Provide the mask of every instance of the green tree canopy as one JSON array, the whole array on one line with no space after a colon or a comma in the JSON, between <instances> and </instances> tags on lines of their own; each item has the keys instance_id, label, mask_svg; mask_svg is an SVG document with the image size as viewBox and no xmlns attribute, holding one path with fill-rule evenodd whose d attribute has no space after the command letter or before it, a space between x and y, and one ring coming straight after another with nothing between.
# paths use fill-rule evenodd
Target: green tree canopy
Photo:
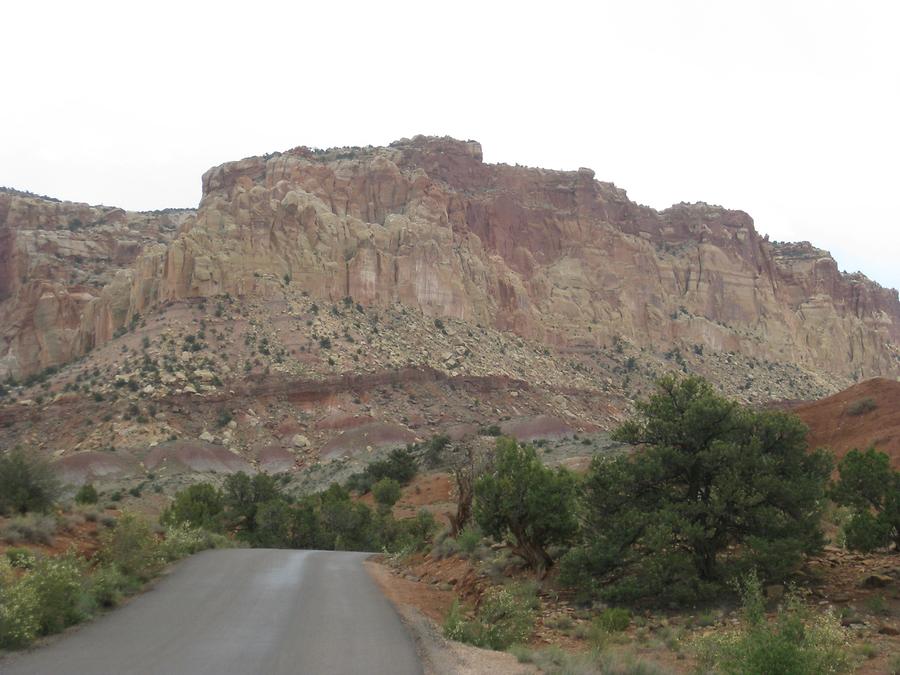
<instances>
[{"instance_id":1,"label":"green tree canopy","mask_svg":"<svg viewBox=\"0 0 900 675\"><path fill-rule=\"evenodd\" d=\"M831 497L836 503L850 507L852 511L851 519L845 529L848 547L865 551L869 551L892 544L900 551L900 472L891 468L889 455L870 447L865 453L855 449L848 452L838 465L840 479L832 486Z\"/></svg>"},{"instance_id":2,"label":"green tree canopy","mask_svg":"<svg viewBox=\"0 0 900 675\"><path fill-rule=\"evenodd\" d=\"M531 446L519 445L513 439L500 437L496 445L495 461L492 471L480 477L475 484L475 518L484 533L501 540L510 540L514 552L535 569L546 570L555 562L548 551L548 547L568 541L578 528L575 513L575 480L571 473L561 468L554 470L544 466Z\"/></svg>"},{"instance_id":3,"label":"green tree canopy","mask_svg":"<svg viewBox=\"0 0 900 675\"><path fill-rule=\"evenodd\" d=\"M806 453L806 428L796 417L782 413L743 408L715 393L707 382L697 377L664 377L649 400L637 404L637 415L613 433L616 439L639 447L634 453L612 459L596 457L581 492L582 541L563 561L563 580L582 589L591 588L612 599L632 599L643 596L685 602L716 592L729 574L754 566L768 579L784 578L807 554L821 547L820 513L831 466L830 456L822 452Z\"/></svg>"},{"instance_id":4,"label":"green tree canopy","mask_svg":"<svg viewBox=\"0 0 900 675\"><path fill-rule=\"evenodd\" d=\"M212 485L207 483L198 483L176 493L174 502L166 508L160 518L160 522L166 525L188 523L193 526L216 532L221 532L223 528L224 499L222 493Z\"/></svg>"},{"instance_id":5,"label":"green tree canopy","mask_svg":"<svg viewBox=\"0 0 900 675\"><path fill-rule=\"evenodd\" d=\"M391 478L383 478L373 485L372 492L381 512L389 512L394 505L399 499L401 495L401 487L399 482Z\"/></svg>"},{"instance_id":6,"label":"green tree canopy","mask_svg":"<svg viewBox=\"0 0 900 675\"><path fill-rule=\"evenodd\" d=\"M277 481L271 476L265 473L257 473L251 477L243 472L238 472L227 477L224 483L224 500L226 523L229 529L239 529L250 537L257 527L256 514L260 505L267 502L283 498L280 492Z\"/></svg>"}]
</instances>

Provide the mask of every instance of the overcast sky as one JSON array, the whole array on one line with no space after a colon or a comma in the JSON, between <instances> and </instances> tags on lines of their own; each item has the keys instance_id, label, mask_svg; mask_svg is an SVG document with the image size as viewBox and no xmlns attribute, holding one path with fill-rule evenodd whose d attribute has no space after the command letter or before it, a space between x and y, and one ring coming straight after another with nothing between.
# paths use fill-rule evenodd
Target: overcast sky
<instances>
[{"instance_id":1,"label":"overcast sky","mask_svg":"<svg viewBox=\"0 0 900 675\"><path fill-rule=\"evenodd\" d=\"M67 199L142 209L197 205L202 171L220 162L292 147L382 144L421 133L480 140L487 161L567 169L592 167L598 179L615 182L637 201L660 209L681 201L704 201L749 211L760 231L777 240L808 240L833 252L842 270L864 272L884 285L900 288L900 211L895 203L900 183L900 2L745 1L491 2L288 2L44 2L5 2L1 17L0 184Z\"/></svg>"}]
</instances>

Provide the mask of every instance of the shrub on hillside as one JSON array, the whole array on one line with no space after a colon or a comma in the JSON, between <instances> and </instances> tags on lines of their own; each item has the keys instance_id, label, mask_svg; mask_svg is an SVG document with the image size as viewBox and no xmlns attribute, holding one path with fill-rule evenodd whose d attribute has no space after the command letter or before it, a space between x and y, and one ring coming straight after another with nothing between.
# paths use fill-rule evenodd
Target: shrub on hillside
<instances>
[{"instance_id":1,"label":"shrub on hillside","mask_svg":"<svg viewBox=\"0 0 900 675\"><path fill-rule=\"evenodd\" d=\"M101 563L115 566L124 574L142 581L148 580L157 574L163 567L164 559L160 544L153 532L149 523L132 513L124 512L113 527L102 532L100 536L101 546L97 556Z\"/></svg>"},{"instance_id":2,"label":"shrub on hillside","mask_svg":"<svg viewBox=\"0 0 900 675\"><path fill-rule=\"evenodd\" d=\"M195 527L188 523L184 523L167 527L160 548L163 557L169 562L177 560L207 549L227 548L232 546L231 542L224 535L201 528Z\"/></svg>"},{"instance_id":3,"label":"shrub on hillside","mask_svg":"<svg viewBox=\"0 0 900 675\"><path fill-rule=\"evenodd\" d=\"M10 544L29 543L49 546L53 544L54 538L58 528L58 524L56 518L50 515L27 513L10 519L0 532L0 538Z\"/></svg>"},{"instance_id":4,"label":"shrub on hillside","mask_svg":"<svg viewBox=\"0 0 900 675\"><path fill-rule=\"evenodd\" d=\"M444 627L444 635L450 639L496 650L504 650L514 644L527 641L534 627L534 597L512 586L491 587L486 591L472 619L466 619L458 602L454 602L445 620Z\"/></svg>"},{"instance_id":5,"label":"shrub on hillside","mask_svg":"<svg viewBox=\"0 0 900 675\"><path fill-rule=\"evenodd\" d=\"M99 496L94 486L90 483L83 484L76 493L75 498L76 503L81 504L95 504L99 501Z\"/></svg>"},{"instance_id":6,"label":"shrub on hillside","mask_svg":"<svg viewBox=\"0 0 900 675\"><path fill-rule=\"evenodd\" d=\"M291 529L292 521L291 506L281 499L275 499L261 503L256 510L254 532L251 540L252 546L267 548L280 548L288 546L291 539Z\"/></svg>"},{"instance_id":7,"label":"shrub on hillside","mask_svg":"<svg viewBox=\"0 0 900 675\"><path fill-rule=\"evenodd\" d=\"M18 547L11 547L6 550L6 557L10 565L13 567L24 569L29 569L33 568L37 557L29 549Z\"/></svg>"},{"instance_id":8,"label":"shrub on hillside","mask_svg":"<svg viewBox=\"0 0 900 675\"><path fill-rule=\"evenodd\" d=\"M39 456L27 453L19 448L0 457L0 513L6 514L11 512L23 514L30 511L46 512L50 509L60 493L60 485L52 468L48 461Z\"/></svg>"},{"instance_id":9,"label":"shrub on hillside","mask_svg":"<svg viewBox=\"0 0 900 675\"><path fill-rule=\"evenodd\" d=\"M631 620L631 613L626 608L606 608L594 619L593 623L598 629L607 633L621 632L627 629Z\"/></svg>"},{"instance_id":10,"label":"shrub on hillside","mask_svg":"<svg viewBox=\"0 0 900 675\"><path fill-rule=\"evenodd\" d=\"M415 476L418 470L418 464L411 447L394 449L386 459L372 462L362 472L352 475L347 483L347 488L362 494L369 492L374 484L385 478L393 479L401 485L407 485Z\"/></svg>"},{"instance_id":11,"label":"shrub on hillside","mask_svg":"<svg viewBox=\"0 0 900 675\"><path fill-rule=\"evenodd\" d=\"M476 525L471 525L466 527L461 531L456 539L460 552L466 556L471 556L475 552L482 540L483 536L481 531Z\"/></svg>"},{"instance_id":12,"label":"shrub on hillside","mask_svg":"<svg viewBox=\"0 0 900 675\"><path fill-rule=\"evenodd\" d=\"M390 515L384 516L376 521L382 548L389 552L413 553L426 550L438 528L438 524L433 514L425 509L420 509L415 517L398 520L393 519Z\"/></svg>"},{"instance_id":13,"label":"shrub on hillside","mask_svg":"<svg viewBox=\"0 0 900 675\"><path fill-rule=\"evenodd\" d=\"M868 552L892 544L900 551L900 472L891 468L889 455L871 448L864 452L855 449L848 452L838 465L839 479L831 488L830 494L835 503L851 508L851 518L844 528L847 547Z\"/></svg>"},{"instance_id":14,"label":"shrub on hillside","mask_svg":"<svg viewBox=\"0 0 900 675\"><path fill-rule=\"evenodd\" d=\"M165 525L178 525L187 524L212 531L221 531L223 527L223 521L224 501L222 493L209 483L198 483L180 491L175 495L174 502L167 507L160 518L160 522Z\"/></svg>"},{"instance_id":15,"label":"shrub on hillside","mask_svg":"<svg viewBox=\"0 0 900 675\"><path fill-rule=\"evenodd\" d=\"M866 397L852 402L847 408L847 412L849 415L856 416L862 415L877 409L877 402L871 397Z\"/></svg>"},{"instance_id":16,"label":"shrub on hillside","mask_svg":"<svg viewBox=\"0 0 900 675\"><path fill-rule=\"evenodd\" d=\"M570 472L561 468L553 470L542 465L533 447L520 445L508 437L497 440L495 464L492 471L479 478L475 486L475 519L483 532L500 540L511 540L512 550L534 569L547 570L554 562L548 551L549 546L566 542L578 530L575 514L575 480Z\"/></svg>"},{"instance_id":17,"label":"shrub on hillside","mask_svg":"<svg viewBox=\"0 0 900 675\"><path fill-rule=\"evenodd\" d=\"M97 606L107 608L116 606L121 601L123 596L136 592L140 585L136 579L126 576L115 565L100 565L90 577L90 592Z\"/></svg>"},{"instance_id":18,"label":"shrub on hillside","mask_svg":"<svg viewBox=\"0 0 900 675\"><path fill-rule=\"evenodd\" d=\"M90 606L84 582L85 562L71 553L63 556L39 558L22 583L31 586L36 598L36 616L40 634L46 635L57 632L86 618L89 613Z\"/></svg>"},{"instance_id":19,"label":"shrub on hillside","mask_svg":"<svg viewBox=\"0 0 900 675\"><path fill-rule=\"evenodd\" d=\"M380 511L385 512L389 512L399 499L401 494L401 488L399 482L391 478L383 478L373 485L372 492Z\"/></svg>"},{"instance_id":20,"label":"shrub on hillside","mask_svg":"<svg viewBox=\"0 0 900 675\"><path fill-rule=\"evenodd\" d=\"M450 443L450 437L445 434L439 434L434 436L426 443L424 455L425 464L430 468L435 468L441 464L443 457L443 452Z\"/></svg>"},{"instance_id":21,"label":"shrub on hillside","mask_svg":"<svg viewBox=\"0 0 900 675\"><path fill-rule=\"evenodd\" d=\"M738 586L743 604L743 619L741 627L729 632L717 632L708 637L700 639L696 645L701 668L705 671L721 672L725 675L743 675L749 673L789 673L799 675L824 675L848 672L852 667L848 642L837 618L830 612L811 615L797 598L790 598L779 610L774 620L767 620L761 585L755 575L750 575Z\"/></svg>"},{"instance_id":22,"label":"shrub on hillside","mask_svg":"<svg viewBox=\"0 0 900 675\"><path fill-rule=\"evenodd\" d=\"M41 558L36 561L32 570L0 588L0 647L15 648L26 646L38 636L56 633L86 617L90 609L90 600L84 581L84 563L72 554L53 558Z\"/></svg>"},{"instance_id":23,"label":"shrub on hillside","mask_svg":"<svg viewBox=\"0 0 900 675\"><path fill-rule=\"evenodd\" d=\"M618 602L650 597L659 602L689 603L720 592L724 579L756 566L767 579L782 579L800 563L804 555L818 550L823 542L819 518L832 461L822 452L806 453L806 429L797 418L782 413L744 409L716 394L703 379L665 377L658 384L658 392L638 405L638 417L616 431L615 438L640 447L634 454L613 459L595 458L583 485L581 543L564 556L560 579L568 585Z\"/></svg>"}]
</instances>

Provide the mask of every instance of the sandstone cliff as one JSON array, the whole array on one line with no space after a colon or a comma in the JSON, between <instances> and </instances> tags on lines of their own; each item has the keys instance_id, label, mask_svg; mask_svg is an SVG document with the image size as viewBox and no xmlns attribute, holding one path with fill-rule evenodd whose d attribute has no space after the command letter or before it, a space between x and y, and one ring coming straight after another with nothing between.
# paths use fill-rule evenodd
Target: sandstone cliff
<instances>
[{"instance_id":1,"label":"sandstone cliff","mask_svg":"<svg viewBox=\"0 0 900 675\"><path fill-rule=\"evenodd\" d=\"M352 148L318 151L303 148L224 164L203 175L203 197L195 216L186 216L177 238L144 238L133 266L64 311L45 289L39 293L52 304L47 322L38 321L24 338L21 326L0 315L8 345L4 365L11 372L26 372L101 344L136 316L165 301L223 294L270 297L286 279L315 298L335 300L348 296L365 305L407 304L434 316L447 316L511 331L564 351L580 351L626 338L633 344L655 349L701 346L716 352L735 352L757 359L791 363L844 378L900 373L900 302L897 294L858 275L842 275L830 255L807 244L774 244L758 235L748 214L703 204L680 204L661 212L635 204L613 184L596 181L589 169L568 172L485 164L478 143L418 137L383 148ZM0 257L12 246L20 259L31 230L14 224L0 207ZM0 280L0 299L37 282L20 285L10 273ZM68 350L52 347L45 325L64 335ZM26 344L42 344L38 356L26 354ZM41 300L21 300L18 306L37 307Z\"/></svg>"},{"instance_id":2,"label":"sandstone cliff","mask_svg":"<svg viewBox=\"0 0 900 675\"><path fill-rule=\"evenodd\" d=\"M120 209L59 201L12 190L0 190L0 375L27 375L70 360L82 353L79 336L85 311L106 287L130 288L130 269L138 255L149 245L156 242L166 243L174 237L178 226L190 212L180 210L152 213L129 213Z\"/></svg>"}]
</instances>

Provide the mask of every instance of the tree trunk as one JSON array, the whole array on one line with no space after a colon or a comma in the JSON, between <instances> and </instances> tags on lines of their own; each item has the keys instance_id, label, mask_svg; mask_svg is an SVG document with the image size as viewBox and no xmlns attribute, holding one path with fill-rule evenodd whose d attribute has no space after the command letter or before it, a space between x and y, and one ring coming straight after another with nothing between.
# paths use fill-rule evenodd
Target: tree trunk
<instances>
[{"instance_id":1,"label":"tree trunk","mask_svg":"<svg viewBox=\"0 0 900 675\"><path fill-rule=\"evenodd\" d=\"M545 577L549 570L553 566L554 561L543 547L525 537L523 533L519 533L513 532L516 542L512 549L515 554L523 558L530 568L534 569L542 578Z\"/></svg>"}]
</instances>

